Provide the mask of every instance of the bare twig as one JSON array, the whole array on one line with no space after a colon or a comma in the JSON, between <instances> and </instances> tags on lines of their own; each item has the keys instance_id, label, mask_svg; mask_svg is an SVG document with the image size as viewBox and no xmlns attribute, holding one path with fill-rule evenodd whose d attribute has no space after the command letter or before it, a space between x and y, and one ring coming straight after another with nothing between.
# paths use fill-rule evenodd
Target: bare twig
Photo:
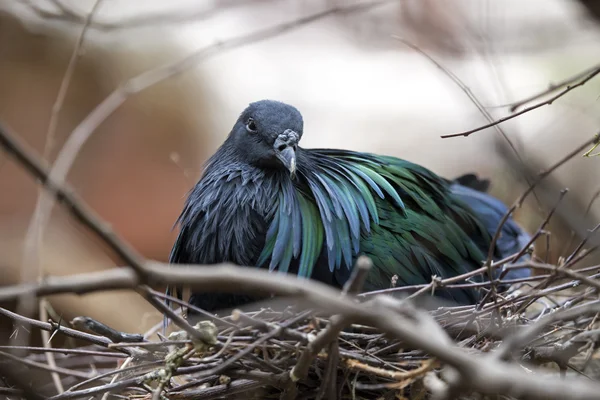
<instances>
[{"instance_id":1,"label":"bare twig","mask_svg":"<svg viewBox=\"0 0 600 400\"><path fill-rule=\"evenodd\" d=\"M492 239L488 252L486 265L491 265L495 253L496 245L502 231L503 226L515 210L521 206L524 201L528 196L540 182L582 151L584 149L592 144L597 143L600 139L599 137L595 136L585 142L562 158L553 165L540 173L538 175L534 181L511 206L504 215L500 222L498 227Z\"/></svg>"},{"instance_id":2,"label":"bare twig","mask_svg":"<svg viewBox=\"0 0 600 400\"><path fill-rule=\"evenodd\" d=\"M14 362L23 364L29 367L63 375L74 376L80 378L86 379L90 378L90 375L76 370L72 370L59 367L51 367L45 364L40 363L28 360L21 357L18 357L6 352L0 351L0 358L8 359Z\"/></svg>"},{"instance_id":3,"label":"bare twig","mask_svg":"<svg viewBox=\"0 0 600 400\"><path fill-rule=\"evenodd\" d=\"M600 311L600 301L596 301L584 305L572 308L572 309L554 313L545 317L536 323L525 328L520 332L506 339L494 354L493 357L500 359L504 359L517 349L523 346L533 339L548 325L556 321L565 321L573 319L586 314L596 313Z\"/></svg>"},{"instance_id":4,"label":"bare twig","mask_svg":"<svg viewBox=\"0 0 600 400\"><path fill-rule=\"evenodd\" d=\"M545 101L537 103L513 114L506 116L494 121L476 128L462 132L453 134L442 135L441 138L461 137L460 136L466 137L474 133L497 125L517 117L546 105L550 105L558 99L578 87L582 86L600 73L600 68L596 68L583 77L580 81L575 84L568 86L563 90L549 99Z\"/></svg>"},{"instance_id":5,"label":"bare twig","mask_svg":"<svg viewBox=\"0 0 600 400\"><path fill-rule=\"evenodd\" d=\"M360 256L357 260L353 269L351 275L349 279L345 284L342 291L342 296L351 295L356 295L361 292L365 282L368 274L373 266L371 259L365 256Z\"/></svg>"},{"instance_id":6,"label":"bare twig","mask_svg":"<svg viewBox=\"0 0 600 400\"><path fill-rule=\"evenodd\" d=\"M327 355L327 364L325 372L325 376L317 394L316 400L320 400L323 398L331 399L336 398L337 384L337 371L340 355L338 341L332 341L329 345Z\"/></svg>"},{"instance_id":7,"label":"bare twig","mask_svg":"<svg viewBox=\"0 0 600 400\"><path fill-rule=\"evenodd\" d=\"M107 347L111 342L108 338L101 336L94 335L83 332L62 326L40 321L19 315L3 308L0 308L0 315L3 315L16 321L25 326L33 326L51 332L55 330L72 338L85 340L85 341L105 347ZM122 349L122 353L130 354L129 349ZM18 297L18 295L13 297L14 298Z\"/></svg>"},{"instance_id":8,"label":"bare twig","mask_svg":"<svg viewBox=\"0 0 600 400\"><path fill-rule=\"evenodd\" d=\"M227 5L218 5L207 10L204 6L194 9L173 10L169 12L149 13L142 15L137 15L117 20L94 20L89 27L102 31L106 31L141 28L151 26L176 24L188 22L196 22L204 20L224 10L228 9ZM58 7L56 12L50 11L40 7L33 0L21 0L32 11L37 15L45 19L77 24L85 23L85 19L84 15L76 10L67 6L57 0L51 1ZM233 6L249 2L247 1L239 1L232 3Z\"/></svg>"},{"instance_id":9,"label":"bare twig","mask_svg":"<svg viewBox=\"0 0 600 400\"><path fill-rule=\"evenodd\" d=\"M30 173L44 185L45 189L51 193L58 201L65 205L67 210L78 220L90 229L104 241L122 258L128 263L135 265L133 268L139 269L138 267L144 263L143 258L137 254L134 249L119 238L117 234L112 231L107 224L103 222L97 214L81 201L69 186L63 182L59 182L51 178L49 169L44 162L37 157L33 151L28 148L18 137L10 132L7 127L0 124L0 145L11 155Z\"/></svg>"},{"instance_id":10,"label":"bare twig","mask_svg":"<svg viewBox=\"0 0 600 400\"><path fill-rule=\"evenodd\" d=\"M557 382L532 375L528 380L518 379L522 372L517 368L504 364L495 364L486 359L475 358L459 349L448 345L449 339L436 334L437 340L431 340L435 324L421 322L415 326L415 318L422 320L423 316L413 312L408 319L399 314L390 318L390 310L399 307L399 303L387 297L375 297L376 302L369 306L347 301L339 296L340 292L317 282L307 285L292 277L274 275L262 270L239 267L221 266L182 268L167 270L162 266L150 263L147 267L153 277L164 283L173 284L185 282L195 289L209 291L213 290L220 291L243 283L245 287L260 291L292 296L299 296L310 303L330 311L337 312L368 325L375 326L383 331L435 356L443 362L456 367L465 376L469 376L469 388L485 393L510 393L537 399L558 398L581 399L593 398L600 388L588 382L569 386L565 381ZM55 286L49 278L30 294L54 292L60 287L60 292L69 292L79 284L93 291L89 273L61 279ZM109 274L117 274L127 282L129 275L136 275L132 269L122 268L105 272ZM130 285L135 286L136 281L129 278ZM99 277L94 275L93 280L99 284ZM65 279L71 280L66 284L61 281ZM217 369L222 370L222 364Z\"/></svg>"},{"instance_id":11,"label":"bare twig","mask_svg":"<svg viewBox=\"0 0 600 400\"><path fill-rule=\"evenodd\" d=\"M445 67L433 57L414 44L407 40L397 36L392 36L401 42L405 45L427 58L430 62L440 70L451 80L455 83L458 87L468 98L489 123L495 122L492 116L479 100L468 86L462 82L462 80L451 71ZM517 149L512 142L504 130L497 124L493 126L506 142L514 154L520 164L524 166L525 164ZM534 191L535 198L541 209L541 204ZM524 176L527 184L531 184L528 177ZM491 288L495 291L495 286Z\"/></svg>"},{"instance_id":12,"label":"bare twig","mask_svg":"<svg viewBox=\"0 0 600 400\"><path fill-rule=\"evenodd\" d=\"M66 70L65 71L56 99L53 105L50 119L46 135L46 144L44 149L43 158L48 161L52 149L54 145L56 128L58 123L60 113L69 88L70 84L78 59L81 54L86 34L94 16L102 3L102 0L96 0L90 11L85 18L81 31L77 39Z\"/></svg>"},{"instance_id":13,"label":"bare twig","mask_svg":"<svg viewBox=\"0 0 600 400\"><path fill-rule=\"evenodd\" d=\"M43 220L40 215L43 196L52 196L40 186L38 193L38 198L25 239L22 266L22 281L30 281L35 275L41 276L39 253L41 244L41 231L39 222ZM102 0L97 0L86 18L74 49L58 93L57 98L52 108L52 112L46 136L46 143L43 154L43 159L48 160L55 138L55 133L60 110L64 101L84 39L87 29L98 7ZM22 299L18 309L21 314L30 315L33 302L29 299ZM58 373L52 372L52 378L58 393L62 393L64 389ZM47 319L46 303L43 298L39 303L40 314L43 320ZM53 352L45 352L50 368L57 368ZM44 346L50 347L50 334L43 329L41 333ZM27 339L22 337L18 340L26 343Z\"/></svg>"},{"instance_id":14,"label":"bare twig","mask_svg":"<svg viewBox=\"0 0 600 400\"><path fill-rule=\"evenodd\" d=\"M581 80L587 77L597 71L600 70L600 66L597 65L592 67L578 73L573 76L566 79L558 83L551 85L546 89L529 97L514 103L505 106L510 106L510 112L515 112L519 108L526 104L557 91L559 89Z\"/></svg>"},{"instance_id":15,"label":"bare twig","mask_svg":"<svg viewBox=\"0 0 600 400\"><path fill-rule=\"evenodd\" d=\"M38 192L38 198L30 222L24 242L21 271L21 281L26 282L41 277L41 268L39 254L41 243L41 235L44 221L49 217L42 215L42 205L45 199L53 200L52 194L40 188ZM53 106L46 137L46 143L42 158L48 160L53 144L59 113L62 107L83 41L88 27L98 7L102 0L97 0L86 18L59 89L56 101ZM18 313L29 316L33 313L35 302L31 299L22 298L19 302L17 309ZM58 393L62 393L64 390L57 374L53 372L52 377ZM15 344L28 342L27 333L12 340ZM54 356L51 352L46 354L50 367L55 366ZM49 337L47 331L42 331L42 340L49 346ZM40 302L39 306L40 312L45 313L45 309Z\"/></svg>"},{"instance_id":16,"label":"bare twig","mask_svg":"<svg viewBox=\"0 0 600 400\"><path fill-rule=\"evenodd\" d=\"M58 394L64 392L64 388L61 381L58 372L52 372L51 374L53 382L55 386ZM48 314L47 310L48 302L44 299L39 300L40 318L43 320L48 320ZM50 335L49 331L41 330L41 334L44 347L46 347L50 350L52 348L50 341ZM49 367L55 369L57 367L54 355L51 351L44 352L45 353Z\"/></svg>"},{"instance_id":17,"label":"bare twig","mask_svg":"<svg viewBox=\"0 0 600 400\"><path fill-rule=\"evenodd\" d=\"M308 373L310 364L321 350L331 342L336 339L342 329L354 322L350 318L340 315L333 315L328 326L316 336L316 338L308 344L307 348L301 355L298 361L294 367L290 372L290 376L293 382L304 379ZM372 267L372 262L368 257L360 256L357 261L350 278L345 284L341 295L345 297L353 295L361 291L367 275ZM347 300L351 301L351 297Z\"/></svg>"}]
</instances>

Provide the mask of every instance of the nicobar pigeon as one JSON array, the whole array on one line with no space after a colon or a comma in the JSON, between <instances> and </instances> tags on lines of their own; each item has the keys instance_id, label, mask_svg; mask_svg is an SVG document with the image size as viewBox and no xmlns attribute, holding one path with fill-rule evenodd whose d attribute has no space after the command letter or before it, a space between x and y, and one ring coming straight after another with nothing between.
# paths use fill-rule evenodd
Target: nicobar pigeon
<instances>
[{"instance_id":1,"label":"nicobar pigeon","mask_svg":"<svg viewBox=\"0 0 600 400\"><path fill-rule=\"evenodd\" d=\"M483 266L493 236L507 208L503 203L486 193L488 183L471 174L450 181L419 165L395 157L335 149L305 149L299 146L303 131L303 117L295 107L278 101L264 100L250 104L240 115L224 143L208 161L199 181L191 191L177 222L181 228L170 255L170 262L176 264L212 264L228 262L243 266L252 266L314 279L341 288L349 278L355 261L360 254L371 258L373 266L366 279L365 291L390 288L393 276L397 277L396 286L429 283L434 275L445 279ZM254 299L237 293L192 293L188 302L207 311L243 306ZM518 253L531 237L510 218L504 226L495 250L495 258L500 259ZM473 304L482 297L476 289L439 289L436 294L459 304ZM528 275L528 270L513 270L505 277L514 278Z\"/></svg>"}]
</instances>

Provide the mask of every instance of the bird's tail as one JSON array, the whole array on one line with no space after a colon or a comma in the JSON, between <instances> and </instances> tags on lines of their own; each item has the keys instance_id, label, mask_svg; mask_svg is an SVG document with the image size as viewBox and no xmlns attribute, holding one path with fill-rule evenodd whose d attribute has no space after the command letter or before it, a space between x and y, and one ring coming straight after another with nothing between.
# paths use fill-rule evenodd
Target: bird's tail
<instances>
[{"instance_id":1,"label":"bird's tail","mask_svg":"<svg viewBox=\"0 0 600 400\"><path fill-rule=\"evenodd\" d=\"M472 173L468 173L458 177L452 181L461 185L481 192L487 193L489 189L490 185L490 181L487 179L480 179L476 175Z\"/></svg>"}]
</instances>

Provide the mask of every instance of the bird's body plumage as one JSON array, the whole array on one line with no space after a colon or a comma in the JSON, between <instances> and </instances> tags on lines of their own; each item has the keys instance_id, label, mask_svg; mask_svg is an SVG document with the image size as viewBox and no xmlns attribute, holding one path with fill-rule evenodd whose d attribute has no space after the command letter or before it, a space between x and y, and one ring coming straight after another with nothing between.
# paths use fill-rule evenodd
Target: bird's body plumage
<instances>
[{"instance_id":1,"label":"bird's body plumage","mask_svg":"<svg viewBox=\"0 0 600 400\"><path fill-rule=\"evenodd\" d=\"M502 203L482 191L487 189L441 178L426 168L398 158L344 150L322 149L304 149L297 147L303 126L298 111L282 103L263 101L254 104L242 114L230 136L208 162L202 177L189 195L179 220L180 232L171 253L170 263L213 264L224 262L267 268L274 272L295 274L302 278L310 278L341 287L349 277L356 258L363 254L371 258L374 265L367 278L365 290L390 288L393 276L397 286L429 283L434 275L445 278L468 272L481 266L487 254L491 239L506 209ZM193 293L190 302L209 311L239 305L250 298L233 294ZM530 237L510 219L496 248L496 259L515 253ZM478 299L474 290L443 291L446 296L460 303L473 303ZM265 134L258 135L246 125L255 121L248 115L258 115ZM285 126L295 125L282 136ZM265 148L275 148L273 157ZM287 149L286 158L279 153ZM270 125L264 122L271 116Z\"/></svg>"}]
</instances>

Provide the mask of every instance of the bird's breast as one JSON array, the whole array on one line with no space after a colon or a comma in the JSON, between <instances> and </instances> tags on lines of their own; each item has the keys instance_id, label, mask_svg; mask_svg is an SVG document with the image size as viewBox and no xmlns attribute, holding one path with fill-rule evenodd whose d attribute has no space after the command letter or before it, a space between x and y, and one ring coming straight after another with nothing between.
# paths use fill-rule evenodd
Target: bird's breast
<instances>
[{"instance_id":1,"label":"bird's breast","mask_svg":"<svg viewBox=\"0 0 600 400\"><path fill-rule=\"evenodd\" d=\"M211 264L229 262L245 266L251 266L255 264L264 246L268 226L277 202L276 191L271 189L263 182L246 181L239 179L222 179L211 183L192 194L195 206L190 210L196 214L182 220L181 232L187 231L184 240L192 259L187 261L196 263Z\"/></svg>"}]
</instances>

